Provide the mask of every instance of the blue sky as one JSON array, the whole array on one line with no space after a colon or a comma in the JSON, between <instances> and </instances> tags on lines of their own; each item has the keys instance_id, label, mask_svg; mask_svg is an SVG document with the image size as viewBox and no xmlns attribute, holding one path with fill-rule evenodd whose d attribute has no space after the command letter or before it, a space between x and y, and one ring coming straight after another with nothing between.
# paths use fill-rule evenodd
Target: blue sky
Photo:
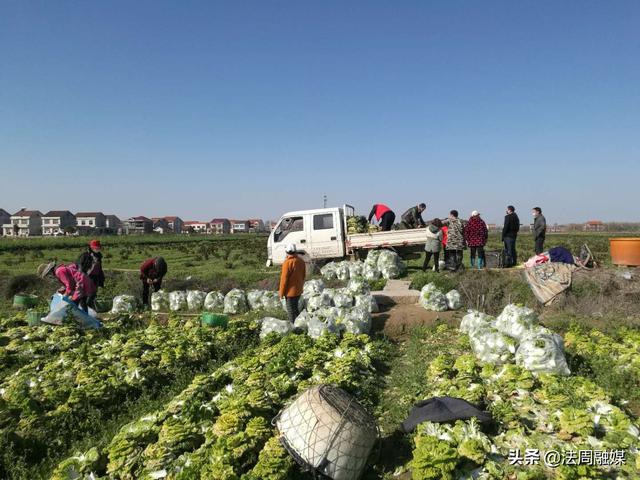
<instances>
[{"instance_id":1,"label":"blue sky","mask_svg":"<svg viewBox=\"0 0 640 480\"><path fill-rule=\"evenodd\" d=\"M532 205L540 205L551 223L592 219L640 221L638 187L640 176L640 1L559 1L514 2L428 1L295 1L178 1L92 2L4 0L0 6L0 205L11 212L23 206L41 209L100 210L121 215L170 215L207 220L217 216L277 218L283 211L319 207L325 193L331 206L349 202L366 213L373 202L385 202L398 212L423 200L429 207L425 217L442 216L455 207L465 215L478 208L490 222L500 220L507 204L513 203L526 218Z\"/></svg>"}]
</instances>

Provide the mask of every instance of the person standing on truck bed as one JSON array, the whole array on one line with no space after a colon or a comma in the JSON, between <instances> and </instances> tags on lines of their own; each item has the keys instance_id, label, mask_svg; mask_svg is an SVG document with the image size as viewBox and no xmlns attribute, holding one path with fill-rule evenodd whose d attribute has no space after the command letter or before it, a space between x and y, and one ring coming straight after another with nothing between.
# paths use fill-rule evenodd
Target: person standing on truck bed
<instances>
[{"instance_id":1,"label":"person standing on truck bed","mask_svg":"<svg viewBox=\"0 0 640 480\"><path fill-rule=\"evenodd\" d=\"M540 207L534 207L532 210L532 214L534 218L533 232L534 236L535 244L535 251L536 255L541 254L544 250L544 245L546 234L547 227L545 218Z\"/></svg>"},{"instance_id":2,"label":"person standing on truck bed","mask_svg":"<svg viewBox=\"0 0 640 480\"><path fill-rule=\"evenodd\" d=\"M145 260L142 264L140 270L140 276L143 286L142 300L144 306L149 306L149 301L150 287L153 286L155 292L159 291L162 285L162 281L167 272L167 264L163 257L156 257Z\"/></svg>"},{"instance_id":3,"label":"person standing on truck bed","mask_svg":"<svg viewBox=\"0 0 640 480\"><path fill-rule=\"evenodd\" d=\"M299 315L299 299L302 294L306 273L306 267L304 262L297 253L297 249L295 244L288 244L285 248L287 256L282 266L280 279L279 292L280 299L285 298L286 302L286 308L289 321L293 324Z\"/></svg>"},{"instance_id":4,"label":"person standing on truck bed","mask_svg":"<svg viewBox=\"0 0 640 480\"><path fill-rule=\"evenodd\" d=\"M408 209L402 216L402 225L407 229L424 228L426 225L421 215L426 209L426 204L422 203L418 205Z\"/></svg>"},{"instance_id":5,"label":"person standing on truck bed","mask_svg":"<svg viewBox=\"0 0 640 480\"><path fill-rule=\"evenodd\" d=\"M382 231L390 231L394 223L395 219L395 213L387 206L383 204L374 204L372 208L368 217L368 221L370 224L372 219L375 215L376 220L378 221Z\"/></svg>"},{"instance_id":6,"label":"person standing on truck bed","mask_svg":"<svg viewBox=\"0 0 640 480\"><path fill-rule=\"evenodd\" d=\"M511 267L517 264L517 255L516 242L520 226L520 221L518 216L515 212L515 207L510 204L507 208L502 233L502 240L504 244L505 254L504 267Z\"/></svg>"}]
</instances>

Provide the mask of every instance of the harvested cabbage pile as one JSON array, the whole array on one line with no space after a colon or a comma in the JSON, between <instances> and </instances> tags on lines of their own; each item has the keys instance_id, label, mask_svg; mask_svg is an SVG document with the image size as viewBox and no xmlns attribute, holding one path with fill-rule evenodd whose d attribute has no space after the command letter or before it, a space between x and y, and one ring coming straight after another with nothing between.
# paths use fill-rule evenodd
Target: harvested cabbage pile
<instances>
[{"instance_id":1,"label":"harvested cabbage pile","mask_svg":"<svg viewBox=\"0 0 640 480\"><path fill-rule=\"evenodd\" d=\"M527 307L510 304L505 307L503 311L496 319L494 323L495 328L503 333L519 340L521 340L524 334L529 331L538 324L537 316L534 311Z\"/></svg>"},{"instance_id":2,"label":"harvested cabbage pile","mask_svg":"<svg viewBox=\"0 0 640 480\"><path fill-rule=\"evenodd\" d=\"M168 293L162 290L157 291L159 292L153 292L151 295L151 307L153 311L167 311L169 308L169 297Z\"/></svg>"},{"instance_id":3,"label":"harvested cabbage pile","mask_svg":"<svg viewBox=\"0 0 640 480\"><path fill-rule=\"evenodd\" d=\"M496 318L472 310L462 319L460 330L468 334L474 353L479 360L498 365L512 362L515 353L515 362L530 371L536 373L546 373L560 375L570 375L564 352L564 347L562 337L539 325L535 312L529 308L511 304L506 306L501 314Z\"/></svg>"},{"instance_id":4,"label":"harvested cabbage pile","mask_svg":"<svg viewBox=\"0 0 640 480\"><path fill-rule=\"evenodd\" d=\"M471 335L474 330L481 328L487 328L491 326L495 319L496 318L486 314L475 310L471 310L461 319L460 330L462 332Z\"/></svg>"},{"instance_id":5,"label":"harvested cabbage pile","mask_svg":"<svg viewBox=\"0 0 640 480\"><path fill-rule=\"evenodd\" d=\"M363 308L367 310L371 313L375 313L379 312L379 308L376 300L374 296L368 293L361 295L357 295L354 297L355 301L355 306L358 307Z\"/></svg>"},{"instance_id":6,"label":"harvested cabbage pile","mask_svg":"<svg viewBox=\"0 0 640 480\"><path fill-rule=\"evenodd\" d=\"M261 328L260 334L260 338L263 339L271 333L276 333L283 336L288 334L292 332L294 327L289 321L268 317L266 317L260 320Z\"/></svg>"},{"instance_id":7,"label":"harvested cabbage pile","mask_svg":"<svg viewBox=\"0 0 640 480\"><path fill-rule=\"evenodd\" d=\"M111 313L130 313L134 312L137 308L137 300L134 296L130 295L121 295L114 297L113 302Z\"/></svg>"},{"instance_id":8,"label":"harvested cabbage pile","mask_svg":"<svg viewBox=\"0 0 640 480\"><path fill-rule=\"evenodd\" d=\"M508 363L513 361L514 354L516 353L516 342L511 338L503 334L491 326L482 326L474 329L470 335L470 343L475 356L481 361L497 365Z\"/></svg>"},{"instance_id":9,"label":"harvested cabbage pile","mask_svg":"<svg viewBox=\"0 0 640 480\"><path fill-rule=\"evenodd\" d=\"M187 291L187 306L190 311L201 311L204 306L204 302L206 298L206 292L194 290L190 290L192 291Z\"/></svg>"},{"instance_id":10,"label":"harvested cabbage pile","mask_svg":"<svg viewBox=\"0 0 640 480\"><path fill-rule=\"evenodd\" d=\"M388 279L392 279L399 278L406 270L406 263L401 259L397 253L387 250L382 250L379 255L377 265L378 269L381 273L383 278Z\"/></svg>"},{"instance_id":11,"label":"harvested cabbage pile","mask_svg":"<svg viewBox=\"0 0 640 480\"><path fill-rule=\"evenodd\" d=\"M187 310L188 305L187 300L187 293L184 291L174 291L169 293L169 306L171 311L182 311Z\"/></svg>"},{"instance_id":12,"label":"harvested cabbage pile","mask_svg":"<svg viewBox=\"0 0 640 480\"><path fill-rule=\"evenodd\" d=\"M432 283L428 283L421 289L419 302L421 306L427 310L440 312L448 310L447 297Z\"/></svg>"},{"instance_id":13,"label":"harvested cabbage pile","mask_svg":"<svg viewBox=\"0 0 640 480\"><path fill-rule=\"evenodd\" d=\"M262 296L262 308L267 311L276 311L281 310L285 308L282 301L281 301L277 292L271 291L265 291Z\"/></svg>"},{"instance_id":14,"label":"harvested cabbage pile","mask_svg":"<svg viewBox=\"0 0 640 480\"><path fill-rule=\"evenodd\" d=\"M264 292L261 290L250 290L246 295L247 300L250 310L256 310L261 309L263 305L262 301Z\"/></svg>"},{"instance_id":15,"label":"harvested cabbage pile","mask_svg":"<svg viewBox=\"0 0 640 480\"><path fill-rule=\"evenodd\" d=\"M449 291L446 295L447 305L449 310L458 310L462 308L462 302L460 293L456 289Z\"/></svg>"},{"instance_id":16,"label":"harvested cabbage pile","mask_svg":"<svg viewBox=\"0 0 640 480\"><path fill-rule=\"evenodd\" d=\"M347 233L350 234L367 233L369 230L369 224L365 216L348 216L347 219Z\"/></svg>"},{"instance_id":17,"label":"harvested cabbage pile","mask_svg":"<svg viewBox=\"0 0 640 480\"><path fill-rule=\"evenodd\" d=\"M224 313L234 315L242 314L247 312L249 308L247 301L246 295L242 290L238 289L233 289L228 292L224 299Z\"/></svg>"},{"instance_id":18,"label":"harvested cabbage pile","mask_svg":"<svg viewBox=\"0 0 640 480\"><path fill-rule=\"evenodd\" d=\"M516 363L533 372L540 373L553 373L559 375L570 375L570 371L568 367L564 353L564 345L562 337L556 334L541 333L525 337L521 342L516 352L515 357Z\"/></svg>"},{"instance_id":19,"label":"harvested cabbage pile","mask_svg":"<svg viewBox=\"0 0 640 480\"><path fill-rule=\"evenodd\" d=\"M207 294L205 298L204 305L204 309L208 311L217 312L223 312L224 308L224 295L217 291L212 291Z\"/></svg>"},{"instance_id":20,"label":"harvested cabbage pile","mask_svg":"<svg viewBox=\"0 0 640 480\"><path fill-rule=\"evenodd\" d=\"M323 281L318 279L312 279L314 280L309 280L304 283L303 290L303 295L310 296L319 294L323 291L325 287Z\"/></svg>"}]
</instances>

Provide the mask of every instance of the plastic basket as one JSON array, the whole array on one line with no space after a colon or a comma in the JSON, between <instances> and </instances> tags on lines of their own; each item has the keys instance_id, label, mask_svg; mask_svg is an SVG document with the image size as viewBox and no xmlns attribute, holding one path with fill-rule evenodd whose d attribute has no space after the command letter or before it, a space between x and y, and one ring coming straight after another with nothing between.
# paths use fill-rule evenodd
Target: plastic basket
<instances>
[{"instance_id":1,"label":"plastic basket","mask_svg":"<svg viewBox=\"0 0 640 480\"><path fill-rule=\"evenodd\" d=\"M218 327L226 327L228 323L228 316L224 315L205 312L201 317L201 324L205 326Z\"/></svg>"},{"instance_id":2,"label":"plastic basket","mask_svg":"<svg viewBox=\"0 0 640 480\"><path fill-rule=\"evenodd\" d=\"M38 302L38 297L35 295L19 294L15 294L13 301L13 306L16 308L27 309L36 306Z\"/></svg>"},{"instance_id":3,"label":"plastic basket","mask_svg":"<svg viewBox=\"0 0 640 480\"><path fill-rule=\"evenodd\" d=\"M37 326L41 324L41 318L46 315L46 312L30 309L27 313L26 320L27 318L28 325L33 326Z\"/></svg>"}]
</instances>

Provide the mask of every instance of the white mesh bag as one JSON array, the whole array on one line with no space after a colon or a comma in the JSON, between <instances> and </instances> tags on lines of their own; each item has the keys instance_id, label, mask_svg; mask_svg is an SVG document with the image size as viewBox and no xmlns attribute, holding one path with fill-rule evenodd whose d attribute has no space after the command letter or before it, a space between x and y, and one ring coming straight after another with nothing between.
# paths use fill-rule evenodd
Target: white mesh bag
<instances>
[{"instance_id":1,"label":"white mesh bag","mask_svg":"<svg viewBox=\"0 0 640 480\"><path fill-rule=\"evenodd\" d=\"M173 291L169 293L169 302L171 311L182 311L187 310L187 293L184 291Z\"/></svg>"},{"instance_id":2,"label":"white mesh bag","mask_svg":"<svg viewBox=\"0 0 640 480\"><path fill-rule=\"evenodd\" d=\"M192 290L187 292L187 301L188 309L192 311L198 311L202 310L204 306L204 302L206 298L207 293L200 291Z\"/></svg>"},{"instance_id":3,"label":"white mesh bag","mask_svg":"<svg viewBox=\"0 0 640 480\"><path fill-rule=\"evenodd\" d=\"M378 429L374 418L349 394L337 387L329 385L320 385L306 390L290 405L280 412L274 421L281 435L280 440L283 445L303 468L317 474L322 474L334 480L358 480L363 472L368 458L378 438Z\"/></svg>"},{"instance_id":4,"label":"white mesh bag","mask_svg":"<svg viewBox=\"0 0 640 480\"><path fill-rule=\"evenodd\" d=\"M157 291L151 294L151 307L153 311L165 311L169 309L169 297L168 293L162 290Z\"/></svg>"}]
</instances>

